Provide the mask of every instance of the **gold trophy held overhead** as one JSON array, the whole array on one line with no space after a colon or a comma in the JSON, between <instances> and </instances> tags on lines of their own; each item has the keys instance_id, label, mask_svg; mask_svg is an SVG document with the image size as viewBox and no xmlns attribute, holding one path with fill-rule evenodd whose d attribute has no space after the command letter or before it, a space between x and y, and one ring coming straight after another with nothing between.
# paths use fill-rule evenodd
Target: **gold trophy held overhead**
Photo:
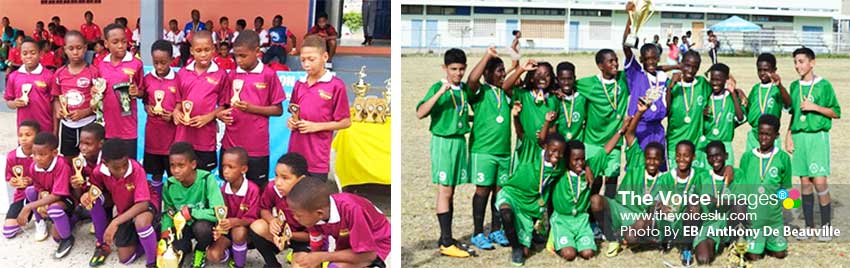
<instances>
[{"instance_id":1,"label":"gold trophy held overhead","mask_svg":"<svg viewBox=\"0 0 850 268\"><path fill-rule=\"evenodd\" d=\"M652 5L652 0L633 0L628 3L626 7L631 24L631 31L624 41L623 45L634 48L638 48L639 42L638 32L652 16L654 12L651 7Z\"/></svg>"}]
</instances>

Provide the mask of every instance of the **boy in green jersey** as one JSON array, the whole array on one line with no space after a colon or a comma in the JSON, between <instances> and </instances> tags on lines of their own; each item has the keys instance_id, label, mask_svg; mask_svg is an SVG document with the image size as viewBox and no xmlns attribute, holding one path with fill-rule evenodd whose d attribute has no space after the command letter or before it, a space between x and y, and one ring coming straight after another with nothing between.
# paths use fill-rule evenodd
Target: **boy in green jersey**
<instances>
[{"instance_id":1,"label":"boy in green jersey","mask_svg":"<svg viewBox=\"0 0 850 268\"><path fill-rule=\"evenodd\" d=\"M566 149L566 142L560 134L550 134L545 143L542 150L538 151L529 161L518 166L516 170L504 184L502 189L497 194L496 206L499 208L506 235L512 248L511 263L516 266L522 266L532 244L532 234L535 228L534 222L543 218L548 204L549 190L553 182L562 177L566 168L562 160Z\"/></svg>"},{"instance_id":2,"label":"boy in green jersey","mask_svg":"<svg viewBox=\"0 0 850 268\"><path fill-rule=\"evenodd\" d=\"M701 152L709 142L717 140L723 142L727 152L733 152L732 147L732 141L734 137L734 129L745 122L744 115L739 97L735 90L735 82L727 83L729 76L729 70L728 66L722 63L718 63L711 66L709 70L710 78L711 95L708 100L708 104L704 109L705 119L703 127L703 133L697 146L697 150ZM699 153L693 167L704 169L708 168L706 157L705 153ZM734 157L730 156L727 160L727 165L734 165Z\"/></svg>"},{"instance_id":3,"label":"boy in green jersey","mask_svg":"<svg viewBox=\"0 0 850 268\"><path fill-rule=\"evenodd\" d=\"M790 155L774 146L774 142L779 133L779 119L771 115L765 115L760 118L758 127L759 147L745 152L741 159L740 168L744 176L735 179L735 191L753 195L758 195L759 199L766 197L777 199L778 191L791 189L791 175L793 171ZM772 203L760 202L753 204L749 204L748 211L756 216L750 220L750 229L758 231L755 235L747 237L748 244L747 258L751 260L761 259L765 254L781 259L787 255L787 241L783 234L766 233L762 231L768 226L775 230L784 228L782 201Z\"/></svg>"},{"instance_id":4,"label":"boy in green jersey","mask_svg":"<svg viewBox=\"0 0 850 268\"><path fill-rule=\"evenodd\" d=\"M832 120L840 118L841 111L832 86L828 80L814 74L815 54L811 49L805 47L797 49L793 53L796 70L800 76L799 80L792 82L790 86L792 99L790 128L786 136L786 151L792 155L793 175L801 177L802 204L807 228L814 228L813 211L814 196L813 189L817 191L821 214L821 225L828 226L831 220L831 205L827 182L827 178L830 174L830 139L829 134L832 124ZM818 238L823 241L829 241L828 235ZM807 236L798 236L798 239L807 239Z\"/></svg>"},{"instance_id":5,"label":"boy in green jersey","mask_svg":"<svg viewBox=\"0 0 850 268\"><path fill-rule=\"evenodd\" d=\"M556 131L568 140L573 140L584 141L584 132L587 113L587 99L575 90L576 85L575 66L569 62L565 61L557 64L557 79L559 89L555 91L558 101L558 106L555 111L550 111L547 115L538 139L541 142L546 139L546 134Z\"/></svg>"},{"instance_id":6,"label":"boy in green jersey","mask_svg":"<svg viewBox=\"0 0 850 268\"><path fill-rule=\"evenodd\" d=\"M732 184L738 178L744 181L742 171L726 164L728 155L722 142L714 141L708 144L706 148L709 175L699 184L696 190L699 195L709 197L710 203L700 205L701 213L713 213L719 215L726 215L727 218L715 218L701 221L698 235L693 240L692 246L694 249L696 261L700 264L710 264L721 249L722 245L730 241L730 237L722 236L715 233L729 226L736 226L735 221L729 220L727 213L747 211L745 206L738 206L730 200L730 195L734 193Z\"/></svg>"},{"instance_id":7,"label":"boy in green jersey","mask_svg":"<svg viewBox=\"0 0 850 268\"><path fill-rule=\"evenodd\" d=\"M680 66L681 73L674 74L671 80L667 85L666 103L668 108L667 139L667 155L668 167L676 166L676 148L680 141L698 141L703 132L704 117L703 112L708 103L711 88L707 79L696 75L701 63L700 54L694 50L690 50L683 54Z\"/></svg>"},{"instance_id":8,"label":"boy in green jersey","mask_svg":"<svg viewBox=\"0 0 850 268\"><path fill-rule=\"evenodd\" d=\"M586 145L588 158L593 158L599 154L606 155L606 160L601 162L601 166L590 166L597 173L591 193L598 193L604 182L605 186L605 196L613 198L616 192L617 182L621 166L621 143L618 143L610 153L605 154L604 147L611 137L622 127L623 119L626 115L629 97L629 90L627 86L625 73L618 70L619 66L616 53L610 49L603 49L596 52L595 61L600 73L596 75L582 78L577 81L577 91L587 99L587 114L592 114L592 117L587 118L584 141Z\"/></svg>"},{"instance_id":9,"label":"boy in green jersey","mask_svg":"<svg viewBox=\"0 0 850 268\"><path fill-rule=\"evenodd\" d=\"M758 56L756 64L757 70L757 75L760 80L760 83L753 85L748 98L746 110L746 117L752 129L748 134L746 152L758 147L758 123L761 116L769 114L781 119L782 110L791 106L791 98L785 86L782 84L781 77L777 74L776 59L774 55L770 53L763 53ZM777 139L777 148L779 145L779 139Z\"/></svg>"},{"instance_id":10,"label":"boy in green jersey","mask_svg":"<svg viewBox=\"0 0 850 268\"><path fill-rule=\"evenodd\" d=\"M512 165L512 169L529 162L540 152L541 146L538 142L537 138L544 121L545 114L556 109L558 101L554 93L557 89L555 73L551 65L546 62L537 62L530 59L526 64L509 75L503 83L502 88L513 101L519 103L521 108L519 116L515 118L518 134L516 155ZM517 85L521 74L534 71L526 75L522 85Z\"/></svg>"},{"instance_id":11,"label":"boy in green jersey","mask_svg":"<svg viewBox=\"0 0 850 268\"><path fill-rule=\"evenodd\" d=\"M592 183L593 177L591 169L586 165L584 144L579 141L572 140L567 143L567 161L568 171L556 182L551 194L553 211L550 220L551 230L547 247L567 261L573 261L578 255L585 259L591 259L597 249L594 239L594 235L589 223L589 215L587 211L589 207L590 191L589 187Z\"/></svg>"},{"instance_id":12,"label":"boy in green jersey","mask_svg":"<svg viewBox=\"0 0 850 268\"><path fill-rule=\"evenodd\" d=\"M197 169L197 157L191 144L184 142L179 142L172 145L169 152L170 169L173 176L167 179L162 191L163 211L161 218L162 237L167 238L171 232L171 228L176 225L173 220L178 214L185 219L185 227L181 230L182 234L174 234L181 237L174 242L174 248L184 252L184 258L190 258L188 253L192 252L192 239L197 241L194 250L193 267L204 267L206 249L212 242L212 231L217 222L214 211L215 206L224 206L223 198L215 178L207 171Z\"/></svg>"},{"instance_id":13,"label":"boy in green jersey","mask_svg":"<svg viewBox=\"0 0 850 268\"><path fill-rule=\"evenodd\" d=\"M498 211L494 204L499 187L509 176L511 135L511 111L510 101L504 91L500 88L505 76L505 67L494 48L489 48L487 52L472 70L467 80L471 91L470 102L475 113L473 120L473 125L469 139L470 147L470 163L472 182L477 186L472 200L474 231L470 242L480 249L489 250L494 249L493 242L508 247L509 242L501 229L501 223ZM483 225L489 197L492 208L491 213L491 228L489 236L484 234ZM480 81L483 74L485 82Z\"/></svg>"},{"instance_id":14,"label":"boy in green jersey","mask_svg":"<svg viewBox=\"0 0 850 268\"><path fill-rule=\"evenodd\" d=\"M452 207L454 190L457 185L463 184L469 181L467 169L467 147L465 134L470 131L469 120L469 101L470 91L468 85L461 82L466 69L466 55L462 50L454 48L446 51L442 68L446 73L446 77L432 85L425 97L417 105L417 116L420 120L426 117L431 117L430 130L432 134L430 155L432 182L438 186L436 212L440 227L439 249L442 255L463 258L476 254L468 246L455 240L452 236L451 228L453 211Z\"/></svg>"},{"instance_id":15,"label":"boy in green jersey","mask_svg":"<svg viewBox=\"0 0 850 268\"><path fill-rule=\"evenodd\" d=\"M673 232L662 232L662 250L669 250L674 246L679 247L682 266L689 267L693 262L692 246L693 236L686 235L684 231L700 225L694 216L700 212L698 201L695 196L699 194L699 186L709 179L708 173L704 170L693 166L695 155L695 147L692 142L685 140L676 144L675 159L675 167L669 172L662 175L660 180L667 182L665 189L671 197L668 203L663 205L662 212L668 213L667 217L690 214L690 217L666 218L658 221L659 228L666 230L672 230ZM679 204L672 195L680 195L684 199Z\"/></svg>"}]
</instances>

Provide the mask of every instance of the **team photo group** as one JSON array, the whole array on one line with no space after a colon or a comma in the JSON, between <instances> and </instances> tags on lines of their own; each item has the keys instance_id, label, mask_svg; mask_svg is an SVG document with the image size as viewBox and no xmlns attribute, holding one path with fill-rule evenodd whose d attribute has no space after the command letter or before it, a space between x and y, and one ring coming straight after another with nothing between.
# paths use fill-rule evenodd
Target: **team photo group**
<instances>
[{"instance_id":1,"label":"team photo group","mask_svg":"<svg viewBox=\"0 0 850 268\"><path fill-rule=\"evenodd\" d=\"M727 255L736 267L748 267L766 258L781 259L794 255L787 250L790 240L824 244L840 234L831 224L834 216L828 178L831 174L830 129L842 115L834 84L817 69L821 56L807 46L798 46L785 54L759 53L743 68L733 69L717 56L722 43L712 31L667 33L666 42L657 35L638 37L636 27L646 22L648 6L636 1L625 4L626 24L620 40L592 53L593 64L573 63L568 55L558 62L549 62L522 55L519 42L523 32L512 31L514 42L507 49L485 48L480 58L468 58L464 50L456 48L440 51L442 68L428 88L417 87L425 96L405 106L427 125L431 142L427 145L430 155L430 176L436 198L436 222L422 217L423 224L440 230L436 243L423 246L440 251L439 255L460 258L483 257L499 247L510 247L510 255L497 255L494 266L521 265L547 251L567 261L598 258L617 258L623 250L677 252L680 263L663 262L667 267L726 264ZM454 210L454 204L467 204L455 187L472 183L471 210ZM472 229L463 223L460 235L452 230L453 221L472 218ZM733 150L733 140L747 141L744 150ZM747 125L753 129L744 135L735 135L736 128ZM779 67L795 71L795 76L779 76ZM803 224L790 224L794 215L802 214ZM743 81L743 73L754 73L757 80ZM692 39L707 40L698 50ZM597 67L592 70L576 70L578 65ZM594 74L578 78L578 71Z\"/></svg>"}]
</instances>

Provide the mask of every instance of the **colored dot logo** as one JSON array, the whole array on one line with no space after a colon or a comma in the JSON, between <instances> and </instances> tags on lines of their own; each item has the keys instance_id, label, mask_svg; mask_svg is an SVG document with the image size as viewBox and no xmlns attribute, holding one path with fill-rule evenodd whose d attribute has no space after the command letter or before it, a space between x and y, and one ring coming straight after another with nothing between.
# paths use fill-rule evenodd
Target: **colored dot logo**
<instances>
[{"instance_id":1,"label":"colored dot logo","mask_svg":"<svg viewBox=\"0 0 850 268\"><path fill-rule=\"evenodd\" d=\"M785 189L781 189L777 191L777 198L782 201L782 206L786 209L798 208L801 206L800 193L798 189L792 189L789 191Z\"/></svg>"}]
</instances>

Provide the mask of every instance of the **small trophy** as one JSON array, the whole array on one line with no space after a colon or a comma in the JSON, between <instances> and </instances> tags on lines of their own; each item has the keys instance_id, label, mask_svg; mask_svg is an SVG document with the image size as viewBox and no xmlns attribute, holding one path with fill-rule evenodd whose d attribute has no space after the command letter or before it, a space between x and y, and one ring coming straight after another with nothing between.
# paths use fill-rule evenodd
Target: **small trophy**
<instances>
[{"instance_id":1,"label":"small trophy","mask_svg":"<svg viewBox=\"0 0 850 268\"><path fill-rule=\"evenodd\" d=\"M58 98L60 104L60 108L62 113L67 116L69 114L68 105L68 100L66 96L64 95L60 95Z\"/></svg>"},{"instance_id":2,"label":"small trophy","mask_svg":"<svg viewBox=\"0 0 850 268\"><path fill-rule=\"evenodd\" d=\"M214 213L216 218L219 223L227 218L227 207L222 205L220 206L215 206L214 209ZM228 233L230 231L226 230L222 230L219 226L216 226L216 228L219 233L220 234L224 235Z\"/></svg>"},{"instance_id":3,"label":"small trophy","mask_svg":"<svg viewBox=\"0 0 850 268\"><path fill-rule=\"evenodd\" d=\"M656 86L657 87L650 87L646 92L646 96L639 98L639 102L640 101L645 105L652 105L654 102L660 98L662 93L660 88Z\"/></svg>"},{"instance_id":4,"label":"small trophy","mask_svg":"<svg viewBox=\"0 0 850 268\"><path fill-rule=\"evenodd\" d=\"M156 114L160 114L164 113L164 108L162 107L162 103L164 99L165 95L165 91L163 90L155 90L154 93L155 107L154 105L153 112Z\"/></svg>"},{"instance_id":5,"label":"small trophy","mask_svg":"<svg viewBox=\"0 0 850 268\"><path fill-rule=\"evenodd\" d=\"M729 247L728 254L728 259L729 267L748 268L752 267L752 264L748 262L745 256L747 252L748 248L748 244L743 237L738 237L738 239L732 243ZM740 230L743 226L742 224L738 224L737 228Z\"/></svg>"},{"instance_id":6,"label":"small trophy","mask_svg":"<svg viewBox=\"0 0 850 268\"><path fill-rule=\"evenodd\" d=\"M652 4L652 0L633 0L631 1L634 5L634 10L630 10L628 13L630 19L632 23L631 26L631 32L626 38L623 45L634 48L638 48L639 40L638 33L640 29L652 16L654 12L651 8Z\"/></svg>"},{"instance_id":7,"label":"small trophy","mask_svg":"<svg viewBox=\"0 0 850 268\"><path fill-rule=\"evenodd\" d=\"M32 88L32 84L30 83L26 83L21 86L22 95L19 99L27 104L29 103L29 93L31 92Z\"/></svg>"},{"instance_id":8,"label":"small trophy","mask_svg":"<svg viewBox=\"0 0 850 268\"><path fill-rule=\"evenodd\" d=\"M370 98L366 99L366 114L367 114L364 121L363 122L371 123L375 123L376 121L377 116L376 109L377 103L377 99L373 98Z\"/></svg>"},{"instance_id":9,"label":"small trophy","mask_svg":"<svg viewBox=\"0 0 850 268\"><path fill-rule=\"evenodd\" d=\"M291 114L293 119L296 121L300 121L300 115L299 117L300 111L300 106L297 104L290 104L288 108L288 110Z\"/></svg>"},{"instance_id":10,"label":"small trophy","mask_svg":"<svg viewBox=\"0 0 850 268\"><path fill-rule=\"evenodd\" d=\"M76 174L74 176L75 180L84 180L82 173L82 171L85 165L85 160L82 154L80 154L80 155L72 159L72 165Z\"/></svg>"},{"instance_id":11,"label":"small trophy","mask_svg":"<svg viewBox=\"0 0 850 268\"><path fill-rule=\"evenodd\" d=\"M193 102L188 100L186 100L182 102L183 116L183 120L188 123L191 119L191 117L190 115L192 111L193 107Z\"/></svg>"},{"instance_id":12,"label":"small trophy","mask_svg":"<svg viewBox=\"0 0 850 268\"><path fill-rule=\"evenodd\" d=\"M13 176L14 176L11 180L12 184L15 184L23 178L24 167L21 165L16 165L12 167Z\"/></svg>"},{"instance_id":13,"label":"small trophy","mask_svg":"<svg viewBox=\"0 0 850 268\"><path fill-rule=\"evenodd\" d=\"M37 212L43 216L47 215L47 211L49 204L36 208ZM48 191L41 191L39 194L39 199L43 199L50 195Z\"/></svg>"},{"instance_id":14,"label":"small trophy","mask_svg":"<svg viewBox=\"0 0 850 268\"><path fill-rule=\"evenodd\" d=\"M88 192L92 200L92 205L88 205L87 208L87 209L91 209L94 202L96 200L100 197L103 193L101 189L95 185L91 184L89 189Z\"/></svg>"},{"instance_id":15,"label":"small trophy","mask_svg":"<svg viewBox=\"0 0 850 268\"><path fill-rule=\"evenodd\" d=\"M279 250L283 250L288 243L292 235L291 229L286 220L285 212L276 208L278 207L273 207L272 212L273 216L274 216L282 222L281 230L280 234L278 234L274 237L275 243Z\"/></svg>"},{"instance_id":16,"label":"small trophy","mask_svg":"<svg viewBox=\"0 0 850 268\"><path fill-rule=\"evenodd\" d=\"M97 104L99 104L103 97L103 93L105 92L107 86L106 84L106 80L102 78L96 78L92 80L93 89L91 93L92 97L91 104L93 106L97 106Z\"/></svg>"},{"instance_id":17,"label":"small trophy","mask_svg":"<svg viewBox=\"0 0 850 268\"><path fill-rule=\"evenodd\" d=\"M187 222L186 218L182 215L182 213L178 211L178 212L174 213L172 217L177 239L180 240L182 237L182 232Z\"/></svg>"},{"instance_id":18,"label":"small trophy","mask_svg":"<svg viewBox=\"0 0 850 268\"><path fill-rule=\"evenodd\" d=\"M182 251L175 250L173 246L174 239L174 235L172 232L163 242L161 239L160 243L162 247L162 252L157 259L157 267L164 268L178 268L180 264L180 260L182 259Z\"/></svg>"},{"instance_id":19,"label":"small trophy","mask_svg":"<svg viewBox=\"0 0 850 268\"><path fill-rule=\"evenodd\" d=\"M233 103L239 102L241 101L240 94L244 84L244 80L240 79L236 79L232 81L232 85L233 95L230 101L232 106Z\"/></svg>"},{"instance_id":20,"label":"small trophy","mask_svg":"<svg viewBox=\"0 0 850 268\"><path fill-rule=\"evenodd\" d=\"M391 81L388 77L388 79L384 81L385 85L385 90L383 94L384 97L386 101L386 116L391 116Z\"/></svg>"},{"instance_id":21,"label":"small trophy","mask_svg":"<svg viewBox=\"0 0 850 268\"><path fill-rule=\"evenodd\" d=\"M126 83L121 83L113 85L112 88L115 94L118 99L121 109L121 116L127 116L132 114L131 107L131 95L129 91L131 84L130 82L124 82Z\"/></svg>"},{"instance_id":22,"label":"small trophy","mask_svg":"<svg viewBox=\"0 0 850 268\"><path fill-rule=\"evenodd\" d=\"M133 77L134 73L130 73L126 72L124 73L128 75L128 94L129 94L131 98L135 98L138 94L138 87L135 86L133 81Z\"/></svg>"},{"instance_id":23,"label":"small trophy","mask_svg":"<svg viewBox=\"0 0 850 268\"><path fill-rule=\"evenodd\" d=\"M366 94L370 88L370 84L366 83L363 79L367 76L365 71L367 67L362 66L358 74L359 78L357 82L352 85L355 95L354 106L356 113L354 117L354 122L360 122L367 121L369 114L367 105Z\"/></svg>"}]
</instances>

